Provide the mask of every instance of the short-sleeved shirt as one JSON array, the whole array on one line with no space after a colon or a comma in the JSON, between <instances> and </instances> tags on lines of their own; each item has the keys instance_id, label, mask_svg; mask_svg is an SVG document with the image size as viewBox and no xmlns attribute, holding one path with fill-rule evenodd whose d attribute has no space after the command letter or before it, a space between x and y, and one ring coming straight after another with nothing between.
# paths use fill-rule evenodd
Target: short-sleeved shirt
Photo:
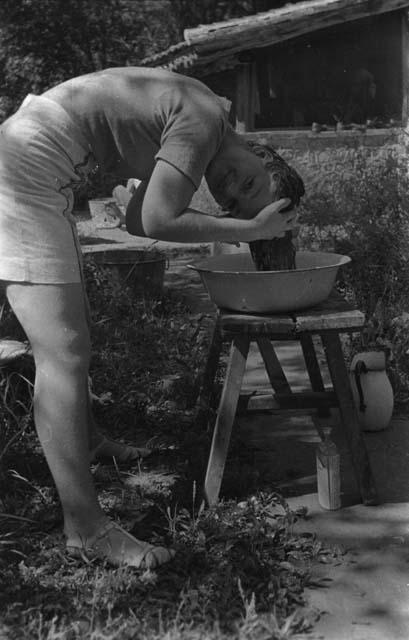
<instances>
[{"instance_id":1,"label":"short-sleeved shirt","mask_svg":"<svg viewBox=\"0 0 409 640\"><path fill-rule=\"evenodd\" d=\"M209 163L219 148L228 124L228 101L214 94L206 85L195 79L161 69L131 67L110 69L85 75L63 83L46 92L44 96L57 102L64 108L82 131L102 170L115 173L120 178L134 177L146 181L150 176L158 158L174 166L190 179L197 189Z\"/></svg>"}]
</instances>

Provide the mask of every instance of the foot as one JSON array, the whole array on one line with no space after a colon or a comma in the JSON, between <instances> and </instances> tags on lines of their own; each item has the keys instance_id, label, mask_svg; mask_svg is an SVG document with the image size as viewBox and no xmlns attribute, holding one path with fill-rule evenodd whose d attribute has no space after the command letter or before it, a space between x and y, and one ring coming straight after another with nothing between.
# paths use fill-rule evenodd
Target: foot
<instances>
[{"instance_id":1,"label":"foot","mask_svg":"<svg viewBox=\"0 0 409 640\"><path fill-rule=\"evenodd\" d=\"M67 539L67 550L71 556L83 558L88 561L97 558L104 560L114 566L127 566L142 569L153 569L171 560L175 556L175 551L161 546L155 546L135 538L116 523L111 520L102 525L96 535L83 539L79 537Z\"/></svg>"},{"instance_id":2,"label":"foot","mask_svg":"<svg viewBox=\"0 0 409 640\"><path fill-rule=\"evenodd\" d=\"M103 436L99 443L90 450L90 463L96 463L105 460L114 458L119 463L127 463L146 458L153 453L153 449L136 447L111 440Z\"/></svg>"}]
</instances>

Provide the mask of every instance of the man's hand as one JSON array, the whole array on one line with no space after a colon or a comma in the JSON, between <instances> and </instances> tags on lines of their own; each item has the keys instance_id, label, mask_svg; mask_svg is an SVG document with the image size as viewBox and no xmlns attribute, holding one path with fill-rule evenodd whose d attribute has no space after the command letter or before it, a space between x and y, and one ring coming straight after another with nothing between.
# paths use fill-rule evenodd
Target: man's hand
<instances>
[{"instance_id":1,"label":"man's hand","mask_svg":"<svg viewBox=\"0 0 409 640\"><path fill-rule=\"evenodd\" d=\"M287 198L284 198L269 204L259 211L254 220L258 227L260 227L261 233L260 238L268 239L278 237L284 237L286 232L296 227L297 221L297 215L295 210L293 209L284 213L280 212L291 204L291 200Z\"/></svg>"}]
</instances>

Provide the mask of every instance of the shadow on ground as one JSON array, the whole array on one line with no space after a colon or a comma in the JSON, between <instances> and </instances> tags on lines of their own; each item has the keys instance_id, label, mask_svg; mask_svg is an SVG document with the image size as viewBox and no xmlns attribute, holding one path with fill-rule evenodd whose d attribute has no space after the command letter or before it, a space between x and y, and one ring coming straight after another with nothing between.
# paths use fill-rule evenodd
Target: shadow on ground
<instances>
[{"instance_id":1,"label":"shadow on ground","mask_svg":"<svg viewBox=\"0 0 409 640\"><path fill-rule=\"evenodd\" d=\"M280 490L293 508L307 507L307 518L295 524L296 529L313 533L321 540L339 550L342 558L330 565L318 565L313 568L311 587L307 591L309 605L322 613L310 640L407 640L409 636L409 418L396 416L387 430L363 434L364 436L381 504L370 507L362 505L349 452L347 448L337 410L327 420L321 421L337 442L341 456L341 476L342 508L335 511L323 510L319 504L317 494L315 449L319 441L311 416L299 413L249 414L239 416L235 422L241 438L256 449L255 462L264 478L268 477ZM295 389L308 388L308 381L304 373L302 357L298 345L287 343L276 348L291 385ZM260 354L254 349L249 360L245 381L248 390L269 387ZM327 383L328 374L323 366Z\"/></svg>"}]
</instances>

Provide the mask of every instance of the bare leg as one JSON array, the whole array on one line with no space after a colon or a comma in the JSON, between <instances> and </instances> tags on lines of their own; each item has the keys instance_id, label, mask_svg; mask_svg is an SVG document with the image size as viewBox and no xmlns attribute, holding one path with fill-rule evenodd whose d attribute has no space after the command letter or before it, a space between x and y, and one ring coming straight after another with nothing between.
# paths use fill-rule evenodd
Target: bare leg
<instances>
[{"instance_id":1,"label":"bare leg","mask_svg":"<svg viewBox=\"0 0 409 640\"><path fill-rule=\"evenodd\" d=\"M90 340L84 304L84 298L81 284L50 285L19 283L8 283L6 290L11 306L24 329L32 347L36 368L34 400L34 416L38 435L57 488L63 509L65 533L71 546L81 546L81 541L87 541L86 547L92 546L98 537L98 554L117 564L123 562L137 566L141 561L153 565L170 559L172 555L165 548L152 559L147 557L150 552L145 543L139 541L117 528L107 530L101 538L101 529L108 520L99 505L89 465L88 396L88 371L90 356Z\"/></svg>"},{"instance_id":2,"label":"bare leg","mask_svg":"<svg viewBox=\"0 0 409 640\"><path fill-rule=\"evenodd\" d=\"M94 534L96 524L105 518L98 504L88 463L87 400L86 388L90 353L90 339L83 307L81 285L71 284L64 285L20 284L8 284L7 293L11 306L26 332L32 348L36 366L34 405L34 416L38 435L58 490L64 513L65 531L68 537L79 531L85 536Z\"/></svg>"}]
</instances>

